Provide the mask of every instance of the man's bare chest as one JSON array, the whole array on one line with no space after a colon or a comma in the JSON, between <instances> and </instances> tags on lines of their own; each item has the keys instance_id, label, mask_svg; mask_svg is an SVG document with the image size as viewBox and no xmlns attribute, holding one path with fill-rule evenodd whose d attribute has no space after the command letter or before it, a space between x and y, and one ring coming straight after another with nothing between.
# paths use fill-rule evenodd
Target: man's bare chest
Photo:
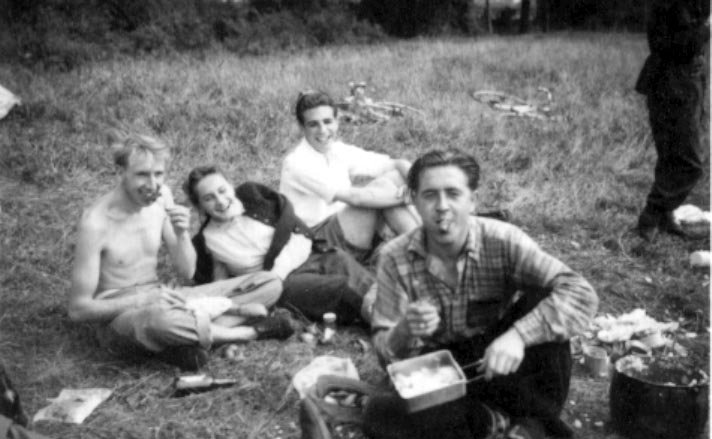
<instances>
[{"instance_id":1,"label":"man's bare chest","mask_svg":"<svg viewBox=\"0 0 712 439\"><path fill-rule=\"evenodd\" d=\"M104 262L116 266L130 266L146 259L156 257L161 244L163 217L157 218L139 216L134 218L126 218L112 221L104 241L102 256Z\"/></svg>"}]
</instances>

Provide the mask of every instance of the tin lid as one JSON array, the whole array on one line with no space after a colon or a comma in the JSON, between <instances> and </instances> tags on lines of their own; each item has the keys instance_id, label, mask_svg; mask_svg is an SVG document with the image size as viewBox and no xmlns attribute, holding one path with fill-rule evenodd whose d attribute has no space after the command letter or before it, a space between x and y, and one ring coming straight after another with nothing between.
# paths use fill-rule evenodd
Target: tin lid
<instances>
[{"instance_id":1,"label":"tin lid","mask_svg":"<svg viewBox=\"0 0 712 439\"><path fill-rule=\"evenodd\" d=\"M323 314L323 322L326 323L334 323L336 320L336 314L332 312L328 312Z\"/></svg>"}]
</instances>

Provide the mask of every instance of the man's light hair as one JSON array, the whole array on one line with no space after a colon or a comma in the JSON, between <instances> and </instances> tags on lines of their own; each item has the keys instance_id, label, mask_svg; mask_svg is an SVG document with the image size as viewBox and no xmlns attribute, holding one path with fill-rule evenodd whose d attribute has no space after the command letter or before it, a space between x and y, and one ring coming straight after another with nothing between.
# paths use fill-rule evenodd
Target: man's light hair
<instances>
[{"instance_id":1,"label":"man's light hair","mask_svg":"<svg viewBox=\"0 0 712 439\"><path fill-rule=\"evenodd\" d=\"M134 154L139 153L146 155L151 155L155 158L161 158L168 159L170 155L170 149L168 145L158 139L148 136L137 134L127 134L111 140L115 164L122 168L126 168L130 159Z\"/></svg>"}]
</instances>

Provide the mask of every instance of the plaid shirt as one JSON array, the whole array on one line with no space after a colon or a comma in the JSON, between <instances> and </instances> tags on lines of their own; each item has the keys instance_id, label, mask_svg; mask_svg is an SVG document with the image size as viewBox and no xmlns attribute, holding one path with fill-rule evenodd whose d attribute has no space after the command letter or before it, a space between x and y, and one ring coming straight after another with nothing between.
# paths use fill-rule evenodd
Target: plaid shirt
<instances>
[{"instance_id":1,"label":"plaid shirt","mask_svg":"<svg viewBox=\"0 0 712 439\"><path fill-rule=\"evenodd\" d=\"M428 254L425 247L424 232L422 228L396 238L382 250L377 275L377 297L373 310L374 345L381 358L387 361L415 356L426 346L435 347L460 341L483 333L501 317L518 295L543 288L551 293L530 312L515 322L514 326L527 346L550 341L563 341L587 327L598 306L598 297L588 282L557 259L541 250L533 240L518 228L510 224L490 219L472 217L467 241L457 263L459 282L455 289L451 288L438 273L438 266ZM438 308L441 320L439 327L432 336L422 340L417 338L406 340L407 352L393 352L388 343L391 332L404 315L409 302L429 298Z\"/></svg>"}]
</instances>

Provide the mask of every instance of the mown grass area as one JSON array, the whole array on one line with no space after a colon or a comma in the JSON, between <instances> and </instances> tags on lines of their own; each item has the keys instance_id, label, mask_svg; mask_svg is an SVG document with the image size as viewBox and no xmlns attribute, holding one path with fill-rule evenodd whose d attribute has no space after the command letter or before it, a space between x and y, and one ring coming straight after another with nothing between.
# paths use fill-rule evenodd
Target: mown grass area
<instances>
[{"instance_id":1,"label":"mown grass area","mask_svg":"<svg viewBox=\"0 0 712 439\"><path fill-rule=\"evenodd\" d=\"M542 36L462 40L418 40L381 45L315 49L296 55L239 58L224 52L168 58L128 58L86 65L70 72L32 71L16 65L0 65L0 83L21 96L24 104L0 122L0 286L0 358L7 366L31 414L66 387L110 387L115 395L81 426L40 423L34 428L51 436L67 438L245 438L298 438L296 394L288 391L289 377L318 353L352 357L364 379L377 383L383 376L371 351L365 353L358 341L368 335L355 329L342 330L334 345L314 348L297 340L244 344L234 362L214 353L206 372L241 379L238 387L180 399L167 398L176 370L155 362L136 364L109 357L97 347L91 326L70 323L65 310L75 226L82 208L116 183L105 138L108 128L117 126L159 136L175 148L169 181L175 193L193 165L219 163L234 181L257 180L277 187L281 157L300 137L291 109L298 91L317 87L344 97L349 80L368 80L372 97L421 107L426 116L409 116L378 125L341 125L343 139L361 146L412 159L432 147L459 147L476 153L484 169L479 201L484 208L502 207L512 210L514 222L529 232L542 246L584 274L600 293L602 312L619 313L641 307L660 320L681 319L685 329L699 333L697 348L708 355L709 273L691 270L686 258L690 251L709 247L709 240L694 243L663 237L653 245L643 245L630 232L650 185L655 157L643 100L632 88L648 48L641 34L562 34ZM557 119L546 122L522 118L503 118L468 96L473 90L494 89L533 99L539 86L553 91ZM609 437L608 429L594 426L595 420L607 421L607 389L605 381L588 379L577 370L565 419L582 421L579 438ZM709 210L709 168L690 201ZM165 280L173 280L171 268L161 267Z\"/></svg>"}]
</instances>

